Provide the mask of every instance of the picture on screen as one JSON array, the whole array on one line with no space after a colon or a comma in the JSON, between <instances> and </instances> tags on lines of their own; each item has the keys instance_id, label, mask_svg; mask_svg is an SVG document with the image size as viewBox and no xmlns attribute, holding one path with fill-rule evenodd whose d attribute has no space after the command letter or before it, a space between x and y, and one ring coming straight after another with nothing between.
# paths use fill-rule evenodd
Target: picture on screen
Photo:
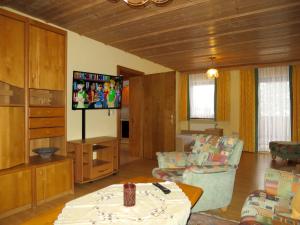
<instances>
[{"instance_id":1,"label":"picture on screen","mask_svg":"<svg viewBox=\"0 0 300 225\"><path fill-rule=\"evenodd\" d=\"M83 72L73 71L73 85L72 109L76 110L77 109L116 109L121 107L122 91L122 76L112 76L103 74L99 74Z\"/></svg>"}]
</instances>

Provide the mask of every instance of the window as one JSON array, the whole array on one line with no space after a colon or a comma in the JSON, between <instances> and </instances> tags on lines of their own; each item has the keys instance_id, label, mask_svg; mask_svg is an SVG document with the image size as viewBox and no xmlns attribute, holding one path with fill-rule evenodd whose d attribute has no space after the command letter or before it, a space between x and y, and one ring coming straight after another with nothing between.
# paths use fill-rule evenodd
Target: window
<instances>
[{"instance_id":1,"label":"window","mask_svg":"<svg viewBox=\"0 0 300 225\"><path fill-rule=\"evenodd\" d=\"M262 68L258 69L258 151L269 151L269 141L291 141L291 117L290 94L289 71L289 66L282 66L276 67Z\"/></svg>"},{"instance_id":2,"label":"window","mask_svg":"<svg viewBox=\"0 0 300 225\"><path fill-rule=\"evenodd\" d=\"M193 74L189 75L189 98L190 114L190 118L194 118L213 119L215 118L215 80L211 79L210 80L207 76L205 72L200 74Z\"/></svg>"}]
</instances>

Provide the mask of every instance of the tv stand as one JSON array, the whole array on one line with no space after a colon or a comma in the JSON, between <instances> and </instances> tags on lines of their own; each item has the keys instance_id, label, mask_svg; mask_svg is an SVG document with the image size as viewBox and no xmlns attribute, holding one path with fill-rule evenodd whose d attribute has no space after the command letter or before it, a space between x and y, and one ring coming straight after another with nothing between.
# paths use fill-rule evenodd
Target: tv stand
<instances>
[{"instance_id":1,"label":"tv stand","mask_svg":"<svg viewBox=\"0 0 300 225\"><path fill-rule=\"evenodd\" d=\"M74 174L76 183L84 183L89 182L100 179L118 172L119 162L119 157L118 140L116 137L112 137L102 136L104 137L89 138L81 140L68 141L67 154L74 159Z\"/></svg>"}]
</instances>

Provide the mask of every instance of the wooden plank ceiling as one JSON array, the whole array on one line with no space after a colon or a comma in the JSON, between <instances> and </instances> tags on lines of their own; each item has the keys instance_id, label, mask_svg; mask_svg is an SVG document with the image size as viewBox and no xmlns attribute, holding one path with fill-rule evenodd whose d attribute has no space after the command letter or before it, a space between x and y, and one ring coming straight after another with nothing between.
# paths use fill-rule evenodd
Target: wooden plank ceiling
<instances>
[{"instance_id":1,"label":"wooden plank ceiling","mask_svg":"<svg viewBox=\"0 0 300 225\"><path fill-rule=\"evenodd\" d=\"M151 4L144 8L130 8L123 1L113 2L106 0L63 0L59 1L47 0L2 0L2 4L28 14L68 29L83 35L142 57L179 71L193 71L205 69L210 65L209 56L216 56L216 67L227 67L257 64L288 62L300 60L300 0L174 0L169 4L163 7L157 7Z\"/></svg>"}]
</instances>

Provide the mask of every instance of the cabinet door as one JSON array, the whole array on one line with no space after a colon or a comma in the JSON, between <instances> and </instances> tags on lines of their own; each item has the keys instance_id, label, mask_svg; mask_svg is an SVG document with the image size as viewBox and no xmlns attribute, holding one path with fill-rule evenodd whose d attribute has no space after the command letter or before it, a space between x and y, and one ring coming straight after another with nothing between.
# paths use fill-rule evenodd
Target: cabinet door
<instances>
[{"instance_id":1,"label":"cabinet door","mask_svg":"<svg viewBox=\"0 0 300 225\"><path fill-rule=\"evenodd\" d=\"M25 111L24 107L0 107L0 122L1 126L0 133L0 169L9 168L21 164L25 162Z\"/></svg>"},{"instance_id":2,"label":"cabinet door","mask_svg":"<svg viewBox=\"0 0 300 225\"><path fill-rule=\"evenodd\" d=\"M31 171L30 169L26 169L26 170L14 172L8 174L0 175L0 197L1 201L0 208L0 214L2 214L11 210L22 207L23 208L27 206L29 208L31 205L32 200L31 185Z\"/></svg>"},{"instance_id":3,"label":"cabinet door","mask_svg":"<svg viewBox=\"0 0 300 225\"><path fill-rule=\"evenodd\" d=\"M22 88L24 87L24 67L25 45L25 22L21 21L1 15L0 16L0 61L0 80L11 85L16 86Z\"/></svg>"},{"instance_id":4,"label":"cabinet door","mask_svg":"<svg viewBox=\"0 0 300 225\"><path fill-rule=\"evenodd\" d=\"M52 199L61 195L72 192L73 179L72 178L72 167L71 160L67 160L42 167L36 168L36 199L38 203L43 201Z\"/></svg>"},{"instance_id":5,"label":"cabinet door","mask_svg":"<svg viewBox=\"0 0 300 225\"><path fill-rule=\"evenodd\" d=\"M53 32L40 27L34 25L30 25L29 32L29 88L45 89L54 90L64 90L65 80L65 35Z\"/></svg>"}]
</instances>

